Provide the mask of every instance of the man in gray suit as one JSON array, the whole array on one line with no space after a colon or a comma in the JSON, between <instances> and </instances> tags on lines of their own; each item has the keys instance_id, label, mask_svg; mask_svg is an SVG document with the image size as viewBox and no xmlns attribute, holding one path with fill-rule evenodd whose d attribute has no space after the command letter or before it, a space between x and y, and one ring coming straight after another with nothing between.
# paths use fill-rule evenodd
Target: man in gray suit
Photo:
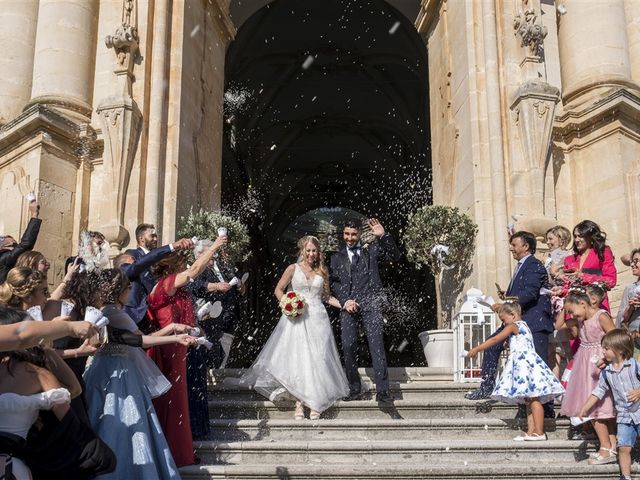
<instances>
[{"instance_id":1,"label":"man in gray suit","mask_svg":"<svg viewBox=\"0 0 640 480\"><path fill-rule=\"evenodd\" d=\"M340 315L342 344L347 378L349 382L350 394L345 400L354 400L360 397L361 385L357 367L357 341L358 323L361 323L367 338L374 371L376 387L376 400L380 402L389 402L393 400L389 393L389 385L386 355L384 347L382 307L383 295L378 263L385 260L399 260L400 253L391 235L386 232L378 220L370 219L368 224L376 240L366 247L361 244L361 226L353 221L346 222L343 229L343 236L346 246L330 258L330 280L332 293L340 301L342 308Z\"/></svg>"}]
</instances>

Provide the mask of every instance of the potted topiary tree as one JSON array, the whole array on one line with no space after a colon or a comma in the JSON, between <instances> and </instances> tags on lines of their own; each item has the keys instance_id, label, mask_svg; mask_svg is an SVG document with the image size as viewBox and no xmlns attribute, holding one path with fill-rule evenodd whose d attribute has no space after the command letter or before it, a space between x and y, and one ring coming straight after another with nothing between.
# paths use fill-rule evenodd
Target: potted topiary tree
<instances>
[{"instance_id":1,"label":"potted topiary tree","mask_svg":"<svg viewBox=\"0 0 640 480\"><path fill-rule=\"evenodd\" d=\"M428 366L435 367L453 367L453 332L450 328L453 308L458 294L462 291L464 282L472 270L471 261L475 248L475 243L478 227L468 215L460 212L458 208L439 205L427 205L410 215L403 237L408 259L418 268L427 267L436 279L437 329L419 333L424 350Z\"/></svg>"}]
</instances>

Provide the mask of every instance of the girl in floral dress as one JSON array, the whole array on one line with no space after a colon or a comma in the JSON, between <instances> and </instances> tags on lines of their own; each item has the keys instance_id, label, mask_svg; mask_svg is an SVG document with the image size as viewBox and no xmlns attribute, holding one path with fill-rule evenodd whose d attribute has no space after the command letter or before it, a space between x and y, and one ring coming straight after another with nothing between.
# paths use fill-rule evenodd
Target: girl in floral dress
<instances>
[{"instance_id":1,"label":"girl in floral dress","mask_svg":"<svg viewBox=\"0 0 640 480\"><path fill-rule=\"evenodd\" d=\"M512 404L525 404L527 413L527 432L513 439L517 441L543 441L547 439L544 429L544 404L563 394L564 389L547 365L535 352L532 335L526 323L521 320L521 309L517 297L508 297L498 309L498 314L505 326L501 333L474 348L468 352L468 356L472 358L479 352L491 347L510 338L510 352L502 375L492 393L490 398Z\"/></svg>"}]
</instances>

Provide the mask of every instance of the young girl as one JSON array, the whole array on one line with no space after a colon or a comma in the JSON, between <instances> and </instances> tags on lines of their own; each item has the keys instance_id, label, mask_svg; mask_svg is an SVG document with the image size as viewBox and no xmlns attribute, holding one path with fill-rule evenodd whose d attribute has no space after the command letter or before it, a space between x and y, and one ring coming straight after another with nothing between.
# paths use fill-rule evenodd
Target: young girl
<instances>
[{"instance_id":1,"label":"young girl","mask_svg":"<svg viewBox=\"0 0 640 480\"><path fill-rule=\"evenodd\" d=\"M547 439L544 429L544 410L542 404L547 403L563 393L564 389L543 360L536 354L530 329L525 322L521 320L521 310L517 297L508 297L498 309L499 317L506 326L501 333L469 351L468 356L472 358L476 356L478 352L484 350L504 341L510 337L510 353L503 372L492 393L491 398L507 403L525 404L527 413L527 432L523 435L513 438L517 441L543 441Z\"/></svg>"},{"instance_id":2,"label":"young girl","mask_svg":"<svg viewBox=\"0 0 640 480\"><path fill-rule=\"evenodd\" d=\"M581 409L580 415L584 417L591 415L591 409L607 394L613 395L614 400L617 411L617 437L620 471L621 475L620 480L630 480L631 458L631 450L634 446L640 430L640 412L639 408L640 394L639 365L633 357L634 343L629 334L624 329L615 329L608 332L602 339L602 346L604 357L608 364L600 375L597 387L593 391Z\"/></svg>"},{"instance_id":3,"label":"young girl","mask_svg":"<svg viewBox=\"0 0 640 480\"><path fill-rule=\"evenodd\" d=\"M106 343L98 351L84 375L89 416L91 424L104 441L111 446L118 456L118 463L115 471L104 479L128 479L139 478L163 480L180 478L151 400L169 390L171 385L151 360L137 347L116 343ZM140 335L136 323L121 309L129 296L130 284L125 274L119 269L106 269L100 273L95 285L101 296L95 301L109 320L109 328L116 327ZM171 332L185 332L189 327L177 324L168 326L151 336L141 335L139 345L145 347L173 344L193 345L196 339L186 334L170 335Z\"/></svg>"},{"instance_id":4,"label":"young girl","mask_svg":"<svg viewBox=\"0 0 640 480\"><path fill-rule=\"evenodd\" d=\"M597 363L603 354L600 342L604 334L614 329L613 321L606 311L591 303L598 298L591 299L583 287L572 287L565 299L565 311L580 324L580 346L574 357L574 362L570 380L562 403L561 414L571 417L580 417L581 408L597 384L600 373ZM616 462L614 425L615 411L611 395L605 395L590 412L589 417L600 443L600 449L597 455L589 460L589 464L603 464Z\"/></svg>"},{"instance_id":5,"label":"young girl","mask_svg":"<svg viewBox=\"0 0 640 480\"><path fill-rule=\"evenodd\" d=\"M550 285L563 285L561 280L556 281L556 276L562 271L564 259L572 253L567 248L571 240L571 232L564 226L557 225L548 230L545 235L547 245L549 250L545 262L545 267L549 275ZM549 354L548 363L556 378L562 378L563 371L571 360L572 356L570 345L570 338L569 333L564 329L556 329L549 337ZM561 296L553 295L551 298L553 312L556 317L563 312L563 302Z\"/></svg>"}]
</instances>

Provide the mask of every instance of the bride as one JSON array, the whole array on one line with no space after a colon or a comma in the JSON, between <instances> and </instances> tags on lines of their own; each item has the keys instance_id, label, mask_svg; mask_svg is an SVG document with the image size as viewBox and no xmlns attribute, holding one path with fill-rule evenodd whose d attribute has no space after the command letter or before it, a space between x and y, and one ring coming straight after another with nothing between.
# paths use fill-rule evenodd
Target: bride
<instances>
[{"instance_id":1,"label":"bride","mask_svg":"<svg viewBox=\"0 0 640 480\"><path fill-rule=\"evenodd\" d=\"M301 421L304 417L303 405L310 407L310 419L317 420L322 412L349 393L348 384L339 357L324 302L341 309L340 301L330 296L328 273L318 239L313 236L304 236L298 243L300 261L287 267L275 289L276 298L280 301L285 295L285 289L290 285L290 290L303 297L305 305L301 315L294 318L283 314L279 322L248 373L243 377L243 382L253 384L256 391L273 401L291 397L296 400L295 419Z\"/></svg>"}]
</instances>

